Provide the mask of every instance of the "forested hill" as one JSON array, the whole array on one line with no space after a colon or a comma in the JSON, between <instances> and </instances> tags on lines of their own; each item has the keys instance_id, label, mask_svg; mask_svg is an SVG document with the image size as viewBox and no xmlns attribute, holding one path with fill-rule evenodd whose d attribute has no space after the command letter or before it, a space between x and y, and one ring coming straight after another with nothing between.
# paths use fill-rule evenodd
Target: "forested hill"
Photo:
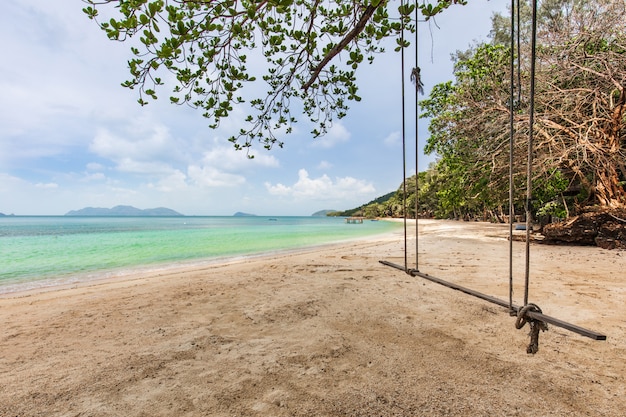
<instances>
[{"instance_id":1,"label":"forested hill","mask_svg":"<svg viewBox=\"0 0 626 417\"><path fill-rule=\"evenodd\" d=\"M331 211L325 214L331 216L360 216L377 217L382 216L373 212L368 215L364 214L367 210L368 207L372 207L376 205L380 205L384 204L392 197L396 194L396 191L386 194L371 201L356 208L351 209L343 211Z\"/></svg>"}]
</instances>

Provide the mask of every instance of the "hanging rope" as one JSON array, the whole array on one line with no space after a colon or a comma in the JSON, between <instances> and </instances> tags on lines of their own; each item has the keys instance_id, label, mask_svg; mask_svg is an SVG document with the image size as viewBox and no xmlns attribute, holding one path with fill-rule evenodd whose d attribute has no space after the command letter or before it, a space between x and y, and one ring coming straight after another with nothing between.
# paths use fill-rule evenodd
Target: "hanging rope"
<instances>
[{"instance_id":1,"label":"hanging rope","mask_svg":"<svg viewBox=\"0 0 626 417\"><path fill-rule=\"evenodd\" d=\"M527 322L530 327L530 342L527 348L527 353L534 354L539 350L539 331L547 331L548 325L543 321L529 317L530 312L542 314L541 309L535 304L528 302L529 294L530 260L530 236L532 225L532 214L531 210L532 198L532 176L534 129L534 107L535 85L536 61L537 17L537 0L533 0L532 5L531 52L530 69L529 110L529 132L527 156L527 168L526 172L527 180L526 200L525 209L526 218L525 267L524 298L524 306L518 310L515 327L520 330ZM519 1L518 3L518 41L519 43ZM518 97L519 95L520 85L518 89ZM518 62L518 72L519 70L519 60Z\"/></svg>"},{"instance_id":2,"label":"hanging rope","mask_svg":"<svg viewBox=\"0 0 626 417\"><path fill-rule=\"evenodd\" d=\"M526 183L527 191L525 208L526 210L526 246L524 296L524 305L528 304L529 281L530 271L530 234L532 226L532 215L531 211L532 197L532 174L533 154L534 124L534 102L535 88L536 56L537 18L537 0L533 0L532 5L532 18L530 76L529 107L529 128L527 170L527 185Z\"/></svg>"},{"instance_id":3,"label":"hanging rope","mask_svg":"<svg viewBox=\"0 0 626 417\"><path fill-rule=\"evenodd\" d=\"M418 39L419 41L418 30L419 8L415 6L415 65L414 69L417 70L418 76L416 81L415 100L415 177L415 243L415 270L419 272L419 232L418 228L419 198L419 108L418 95L421 91L423 95L423 84L419 75L419 48Z\"/></svg>"},{"instance_id":4,"label":"hanging rope","mask_svg":"<svg viewBox=\"0 0 626 417\"><path fill-rule=\"evenodd\" d=\"M517 51L518 55L517 58L517 83L518 87L517 94L517 100L518 105L521 104L521 52L520 54L521 49L520 44L521 46L521 31L520 8L520 0L517 0L516 4L517 16Z\"/></svg>"},{"instance_id":5,"label":"hanging rope","mask_svg":"<svg viewBox=\"0 0 626 417\"><path fill-rule=\"evenodd\" d=\"M405 116L405 72L404 65L405 61L404 46L401 49L401 100L402 104L401 108L402 114L402 139L403 173L403 213L404 235L404 266L405 272L408 272L407 237L407 203L406 205L407 198L406 175L406 139ZM401 17L401 44L404 45L404 34L405 28L403 15ZM405 2L402 0L401 5L402 9L404 9Z\"/></svg>"},{"instance_id":6,"label":"hanging rope","mask_svg":"<svg viewBox=\"0 0 626 417\"><path fill-rule=\"evenodd\" d=\"M513 175L514 153L514 136L515 132L514 125L514 115L515 105L514 101L515 95L515 75L514 71L515 51L515 0L511 0L511 29L510 34L511 38L510 47L510 87L509 108L510 112L509 119L510 126L509 139L509 227L509 312L513 315L513 237L514 217L515 213L514 206L514 180ZM521 88L518 84L518 90Z\"/></svg>"}]
</instances>

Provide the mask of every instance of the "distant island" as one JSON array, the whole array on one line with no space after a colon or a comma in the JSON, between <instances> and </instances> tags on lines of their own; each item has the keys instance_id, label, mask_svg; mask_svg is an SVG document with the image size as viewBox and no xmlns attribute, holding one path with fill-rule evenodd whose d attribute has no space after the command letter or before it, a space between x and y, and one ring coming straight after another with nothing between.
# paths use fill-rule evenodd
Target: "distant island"
<instances>
[{"instance_id":1,"label":"distant island","mask_svg":"<svg viewBox=\"0 0 626 417\"><path fill-rule=\"evenodd\" d=\"M235 217L251 217L256 216L256 214L252 214L241 212L237 212L232 215Z\"/></svg>"},{"instance_id":2,"label":"distant island","mask_svg":"<svg viewBox=\"0 0 626 417\"><path fill-rule=\"evenodd\" d=\"M139 209L131 206L119 205L112 208L101 208L87 207L82 209L69 211L65 216L127 216L131 217L148 216L185 216L171 209L162 207L146 209Z\"/></svg>"},{"instance_id":3,"label":"distant island","mask_svg":"<svg viewBox=\"0 0 626 417\"><path fill-rule=\"evenodd\" d=\"M326 216L330 213L335 213L338 211L334 210L321 210L312 214L311 216L316 217L321 217ZM256 214L252 214L243 212L237 212L232 215L235 217L253 217L257 216Z\"/></svg>"}]
</instances>

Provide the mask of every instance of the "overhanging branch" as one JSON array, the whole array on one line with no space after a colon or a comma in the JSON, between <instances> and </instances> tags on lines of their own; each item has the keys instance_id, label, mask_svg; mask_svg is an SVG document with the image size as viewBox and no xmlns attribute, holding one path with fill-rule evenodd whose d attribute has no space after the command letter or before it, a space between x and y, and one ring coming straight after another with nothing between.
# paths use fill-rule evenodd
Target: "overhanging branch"
<instances>
[{"instance_id":1,"label":"overhanging branch","mask_svg":"<svg viewBox=\"0 0 626 417\"><path fill-rule=\"evenodd\" d=\"M365 26L372 16L373 14L383 1L369 4L365 9L361 17L353 29L349 32L346 35L338 44L337 43L314 69L310 79L302 87L304 91L307 91L317 78L325 66L337 55L355 38L364 30Z\"/></svg>"}]
</instances>

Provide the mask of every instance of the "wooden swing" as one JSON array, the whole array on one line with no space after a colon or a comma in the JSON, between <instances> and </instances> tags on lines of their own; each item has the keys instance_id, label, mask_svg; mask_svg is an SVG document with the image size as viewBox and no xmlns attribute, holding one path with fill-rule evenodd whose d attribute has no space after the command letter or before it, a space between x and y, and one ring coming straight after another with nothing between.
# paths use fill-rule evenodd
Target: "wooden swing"
<instances>
[{"instance_id":1,"label":"wooden swing","mask_svg":"<svg viewBox=\"0 0 626 417\"><path fill-rule=\"evenodd\" d=\"M508 302L486 294L455 284L419 271L418 222L417 217L419 201L417 197L415 204L416 221L415 226L416 237L415 242L416 249L415 268L409 268L407 250L407 233L406 180L403 180L404 204L404 266L383 260L378 261L382 264L401 270L414 277L419 277L481 299L508 309L509 314L516 317L515 328L520 329L528 323L530 327L530 342L526 353L535 354L538 350L539 331L546 331L548 323L596 340L606 340L606 335L572 324L544 314L537 304L529 303L530 259L530 241L531 221L530 204L532 197L531 171L533 148L534 102L537 25L537 0L532 0L531 66L530 70L529 113L529 129L526 198L526 229L524 300L521 306L513 304L513 223L514 217L513 194L513 166L514 122L513 118L515 98L515 56L516 44L515 33L517 33L517 47L518 55L517 66L518 84L521 84L520 77L519 0L511 0L511 17L510 96L509 100L510 112L509 195L509 298ZM418 39L417 23L418 19L418 8L415 9L416 20L415 41L416 46L415 65L412 74L419 74L416 80L415 132L416 196L419 188L419 183L417 179L418 167L418 103L417 96L420 84L417 49ZM402 108L403 178L406 179L406 163L404 73L404 47L401 51L402 79ZM400 36L404 42L404 25ZM522 89L518 88L518 96Z\"/></svg>"}]
</instances>

